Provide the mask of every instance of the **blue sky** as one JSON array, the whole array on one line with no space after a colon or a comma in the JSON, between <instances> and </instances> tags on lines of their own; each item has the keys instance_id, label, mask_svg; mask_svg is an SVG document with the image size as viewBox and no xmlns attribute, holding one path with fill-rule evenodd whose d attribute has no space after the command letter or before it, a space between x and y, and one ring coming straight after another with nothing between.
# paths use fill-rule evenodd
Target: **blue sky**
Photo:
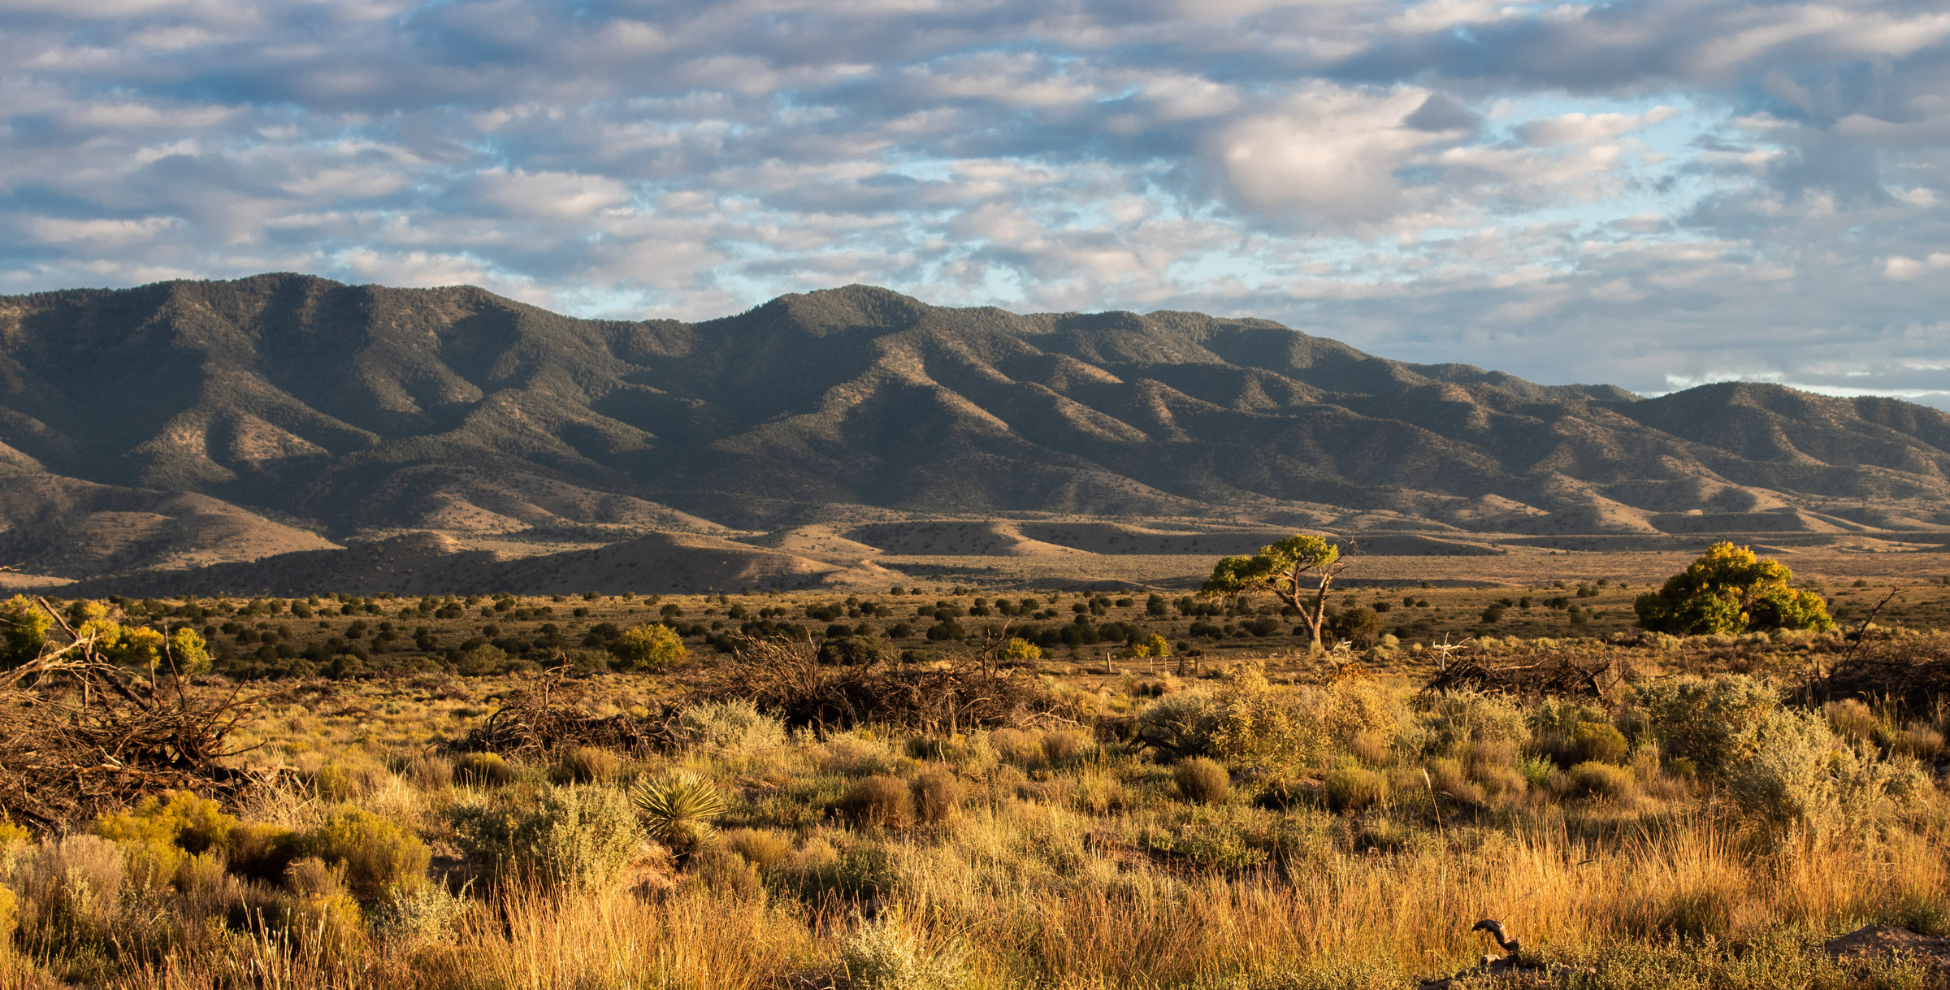
<instances>
[{"instance_id":1,"label":"blue sky","mask_svg":"<svg viewBox=\"0 0 1950 990\"><path fill-rule=\"evenodd\" d=\"M1950 407L1950 12L1938 2L1670 0L1591 4L1341 0L726 0L722 2L11 0L0 22L0 293L290 270L393 285L474 284L576 315L700 318L732 313L782 293L866 281L944 304L991 304L1019 310L1180 309L1267 317L1392 357L1489 365L1545 382L1604 381L1651 393L1724 378L1765 379L1836 394L1879 391Z\"/></svg>"}]
</instances>

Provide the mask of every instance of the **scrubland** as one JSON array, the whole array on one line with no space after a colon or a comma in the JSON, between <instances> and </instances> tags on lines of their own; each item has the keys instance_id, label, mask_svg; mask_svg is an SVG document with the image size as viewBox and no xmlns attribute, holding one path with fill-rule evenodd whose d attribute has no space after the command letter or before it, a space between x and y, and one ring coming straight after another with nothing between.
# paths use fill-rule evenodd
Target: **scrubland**
<instances>
[{"instance_id":1,"label":"scrubland","mask_svg":"<svg viewBox=\"0 0 1950 990\"><path fill-rule=\"evenodd\" d=\"M233 738L257 782L224 801L164 794L54 834L7 826L0 903L11 939L0 969L8 986L176 987L795 988L1404 986L1469 969L1489 947L1473 922L1500 918L1534 961L1563 965L1532 979L1586 987L1909 987L1941 980L1919 960L1839 962L1819 951L1822 941L1871 921L1950 933L1950 802L1942 791L1945 712L1899 699L1810 699L1804 683L1769 679L1769 651L1824 644L1764 637L1610 650L1636 672L1587 698L1425 691L1408 661L1304 662L1269 674L1264 660L1235 659L1204 677L1075 673L1031 662L986 675L1039 702L1014 718L949 732L914 721L793 725L721 689L740 657L702 653L667 675L419 675L344 681L262 701ZM1563 653L1565 644L1491 640L1469 647L1483 662L1521 665ZM602 746L592 726L644 728L640 745ZM1910 635L1878 649L1941 656L1942 640ZM508 724L549 713L553 729L509 735ZM212 677L192 691L233 690Z\"/></svg>"}]
</instances>

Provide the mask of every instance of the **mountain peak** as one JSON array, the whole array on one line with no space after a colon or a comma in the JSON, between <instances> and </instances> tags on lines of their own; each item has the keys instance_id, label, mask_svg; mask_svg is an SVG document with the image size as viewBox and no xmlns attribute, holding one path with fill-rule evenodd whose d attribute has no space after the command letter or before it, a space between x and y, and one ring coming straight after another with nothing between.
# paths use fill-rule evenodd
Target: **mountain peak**
<instances>
[{"instance_id":1,"label":"mountain peak","mask_svg":"<svg viewBox=\"0 0 1950 990\"><path fill-rule=\"evenodd\" d=\"M158 492L190 491L262 514L264 533L300 525L332 539L416 529L451 533L717 531L880 514L1060 514L1318 521L1522 533L1657 531L1672 514L1766 505L1788 513L1740 523L1778 527L1804 516L1899 528L1950 523L1950 416L1896 400L1831 400L1771 385L1718 384L1645 401L1611 386L1547 386L1471 365L1408 365L1270 322L1182 312L1018 314L998 308L941 308L885 288L859 285L782 296L745 313L704 323L592 321L561 316L469 286L403 290L277 272L244 279L4 297L0 309L0 449L14 462L126 493L129 505L152 505Z\"/></svg>"}]
</instances>

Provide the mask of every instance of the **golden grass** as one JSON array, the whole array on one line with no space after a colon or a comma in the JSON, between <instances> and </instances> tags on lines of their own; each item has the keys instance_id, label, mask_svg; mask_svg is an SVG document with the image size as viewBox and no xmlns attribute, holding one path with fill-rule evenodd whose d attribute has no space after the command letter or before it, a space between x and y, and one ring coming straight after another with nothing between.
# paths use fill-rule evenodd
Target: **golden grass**
<instances>
[{"instance_id":1,"label":"golden grass","mask_svg":"<svg viewBox=\"0 0 1950 990\"><path fill-rule=\"evenodd\" d=\"M887 730L771 737L757 748L700 746L630 757L594 786L623 786L637 774L682 767L716 783L728 800L721 843L613 889L574 893L478 878L451 930L420 939L194 911L183 899L127 899L117 921L84 938L22 934L0 961L0 990L76 978L101 987L343 988L792 990L850 983L848 947L867 918L891 927L920 959L936 959L963 987L1202 987L1245 984L1395 986L1464 968L1489 948L1469 927L1481 917L1501 918L1540 957L1593 968L1592 986L1901 986L1921 973L1912 966L1853 971L1824 960L1816 943L1872 920L1940 929L1950 925L1950 803L1933 787L1860 827L1828 833L1757 828L1708 790L1663 777L1657 750L1641 747L1630 767L1646 787L1618 800L1517 784L1480 806L1436 800L1419 769L1449 759L1457 774L1514 773L1468 762L1470 753L1514 760L1517 747L1443 742L1396 689L1351 687L1365 706L1386 695L1390 729L1351 728L1327 756L1329 766L1363 763L1396 782L1381 806L1340 814L1305 799L1289 810L1254 806L1255 768L1236 764L1232 792L1212 807L1181 800L1169 766L1119 747L1032 733L986 733L916 745ZM292 753L258 754L311 776L309 786L259 791L239 812L243 820L306 827L346 803L405 825L447 856L456 854L454 812L495 798L519 806L545 793L560 762L515 763L507 784L461 785L430 742L481 717L448 718L457 705L370 683L346 699L378 714L338 722L286 708L253 730L261 741L302 744ZM912 782L924 773L954 774L960 809L902 828L847 824L839 813L850 785L878 774ZM912 984L858 990L934 990L919 974ZM5 858L18 863L34 849L15 844ZM616 678L621 704L640 689Z\"/></svg>"}]
</instances>

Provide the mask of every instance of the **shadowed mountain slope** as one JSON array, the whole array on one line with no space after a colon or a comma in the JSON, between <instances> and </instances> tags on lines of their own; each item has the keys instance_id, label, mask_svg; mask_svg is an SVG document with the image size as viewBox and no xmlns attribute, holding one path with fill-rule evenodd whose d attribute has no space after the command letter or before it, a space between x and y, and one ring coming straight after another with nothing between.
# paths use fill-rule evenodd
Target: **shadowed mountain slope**
<instances>
[{"instance_id":1,"label":"shadowed mountain slope","mask_svg":"<svg viewBox=\"0 0 1950 990\"><path fill-rule=\"evenodd\" d=\"M420 529L462 533L566 532L609 541L656 530L709 533L881 518L1031 514L1225 519L1288 526L1534 534L1699 532L1720 514L1746 532L1926 529L1950 525L1950 415L1889 399L1828 399L1770 385L1716 384L1645 401L1612 386L1544 386L1474 366L1397 363L1265 321L1176 312L1019 315L992 308L949 309L863 285L780 298L738 316L692 324L571 319L469 287L415 290L345 285L297 274L0 297L0 475L78 480L155 500L193 492L204 509L276 528L287 552L362 533ZM57 511L34 526L80 525ZM995 540L1040 542L1021 530ZM113 568L60 565L75 575Z\"/></svg>"}]
</instances>

